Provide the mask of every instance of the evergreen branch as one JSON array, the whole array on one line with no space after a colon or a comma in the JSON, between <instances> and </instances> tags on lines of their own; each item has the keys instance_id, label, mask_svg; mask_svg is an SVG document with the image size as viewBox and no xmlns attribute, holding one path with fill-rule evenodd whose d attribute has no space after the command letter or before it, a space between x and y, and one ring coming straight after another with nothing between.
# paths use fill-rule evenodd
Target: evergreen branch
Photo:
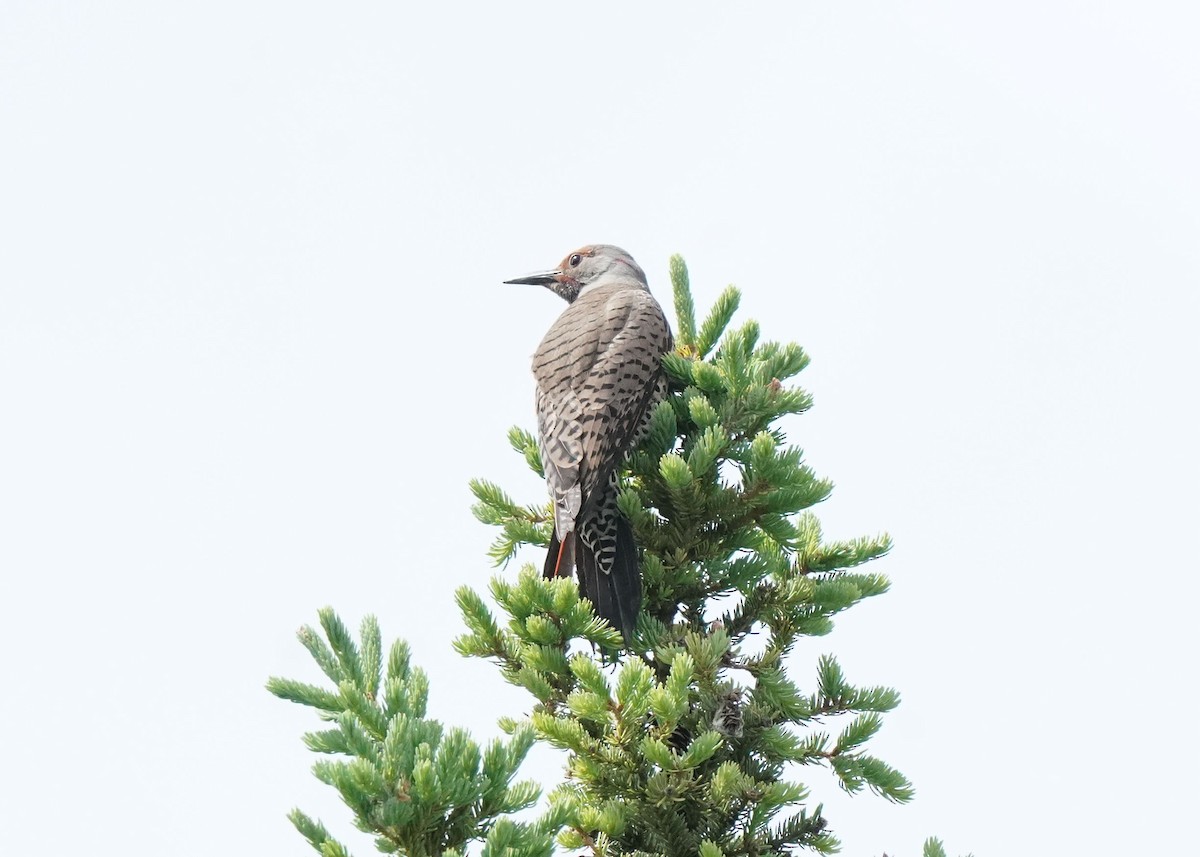
<instances>
[{"instance_id":1,"label":"evergreen branch","mask_svg":"<svg viewBox=\"0 0 1200 857\"><path fill-rule=\"evenodd\" d=\"M524 510L512 500L510 496L494 483L484 480L472 479L469 484L471 491L485 508L499 512L510 517L520 516ZM489 520L484 523L491 523Z\"/></svg>"},{"instance_id":2,"label":"evergreen branch","mask_svg":"<svg viewBox=\"0 0 1200 857\"><path fill-rule=\"evenodd\" d=\"M797 559L804 573L825 572L848 569L882 557L890 551L892 544L890 537L886 534L872 538L861 538L848 541L813 545ZM882 588L873 594L880 594L887 589L886 577L874 576L882 582Z\"/></svg>"},{"instance_id":3,"label":"evergreen branch","mask_svg":"<svg viewBox=\"0 0 1200 857\"><path fill-rule=\"evenodd\" d=\"M349 853L341 843L331 837L326 829L317 821L310 818L298 809L294 809L287 815L297 829L317 852L325 857L349 857Z\"/></svg>"},{"instance_id":4,"label":"evergreen branch","mask_svg":"<svg viewBox=\"0 0 1200 857\"><path fill-rule=\"evenodd\" d=\"M340 687L343 709L346 714L352 714L361 728L369 732L373 739L382 740L387 731L388 719L385 712L375 705L375 701L349 682L343 682Z\"/></svg>"},{"instance_id":5,"label":"evergreen branch","mask_svg":"<svg viewBox=\"0 0 1200 857\"><path fill-rule=\"evenodd\" d=\"M332 754L350 755L351 751L341 730L334 730L330 729L305 734L302 739L307 747L314 752Z\"/></svg>"},{"instance_id":6,"label":"evergreen branch","mask_svg":"<svg viewBox=\"0 0 1200 857\"><path fill-rule=\"evenodd\" d=\"M681 353L686 347L677 341L677 352L664 354L661 361L670 380L674 381L676 386L686 387L695 383L694 372L695 363Z\"/></svg>"},{"instance_id":7,"label":"evergreen branch","mask_svg":"<svg viewBox=\"0 0 1200 857\"><path fill-rule=\"evenodd\" d=\"M372 615L366 615L362 621L360 629L360 635L362 643L361 652L361 660L363 683L361 690L368 701L373 703L380 687L382 664L382 652L381 633L376 618Z\"/></svg>"},{"instance_id":8,"label":"evergreen branch","mask_svg":"<svg viewBox=\"0 0 1200 857\"><path fill-rule=\"evenodd\" d=\"M906 803L913 798L915 791L910 782L896 769L871 756L860 756L858 760L863 777L869 788L887 800L898 803Z\"/></svg>"},{"instance_id":9,"label":"evergreen branch","mask_svg":"<svg viewBox=\"0 0 1200 857\"><path fill-rule=\"evenodd\" d=\"M843 729L837 740L832 754L837 755L859 746L871 738L882 727L882 720L877 713L872 712L858 717Z\"/></svg>"},{"instance_id":10,"label":"evergreen branch","mask_svg":"<svg viewBox=\"0 0 1200 857\"><path fill-rule=\"evenodd\" d=\"M513 782L513 777L533 742L533 730L515 726L508 742L493 742L484 753L463 729L444 730L439 722L424 718L429 685L422 671L410 669L408 647L398 640L391 648L381 694L382 648L377 621L369 616L362 623L361 638L356 644L332 609L319 612L327 644L311 629L299 636L323 670L339 676L337 693L285 679L272 679L267 686L279 697L315 706L324 718L336 718L337 728L306 734L304 743L315 752L347 757L316 762L312 771L322 781L334 787L354 813L357 828L376 836L376 845L385 852L401 852L412 857L439 857L447 852L464 853L468 843L482 840L504 824L508 853L549 857L557 827L510 823L505 816L533 805L541 790L530 782ZM290 816L300 833L323 855L346 855L345 847L330 838L321 823L296 810ZM462 596L460 603L472 606L470 597Z\"/></svg>"},{"instance_id":11,"label":"evergreen branch","mask_svg":"<svg viewBox=\"0 0 1200 857\"><path fill-rule=\"evenodd\" d=\"M673 289L674 303L677 319L676 336L677 348L684 353L689 353L695 350L696 335L694 302L692 298L687 267L682 257L677 254L670 258L670 277Z\"/></svg>"},{"instance_id":12,"label":"evergreen branch","mask_svg":"<svg viewBox=\"0 0 1200 857\"><path fill-rule=\"evenodd\" d=\"M535 438L529 432L518 426L513 426L508 433L508 439L512 449L523 456L531 470L537 474L540 478L544 478L544 474L540 454L540 448Z\"/></svg>"},{"instance_id":13,"label":"evergreen branch","mask_svg":"<svg viewBox=\"0 0 1200 857\"><path fill-rule=\"evenodd\" d=\"M330 607L324 607L319 612L320 622L333 652L337 658L343 676L357 688L363 688L365 683L358 648L345 626Z\"/></svg>"},{"instance_id":14,"label":"evergreen branch","mask_svg":"<svg viewBox=\"0 0 1200 857\"><path fill-rule=\"evenodd\" d=\"M402 681L408 678L410 667L410 649L405 641L397 639L390 648L387 669L387 676L389 680L397 679Z\"/></svg>"},{"instance_id":15,"label":"evergreen branch","mask_svg":"<svg viewBox=\"0 0 1200 857\"><path fill-rule=\"evenodd\" d=\"M922 856L925 857L946 857L946 855L943 844L940 839L931 837L924 842ZM966 857L972 857L969 853Z\"/></svg>"},{"instance_id":16,"label":"evergreen branch","mask_svg":"<svg viewBox=\"0 0 1200 857\"><path fill-rule=\"evenodd\" d=\"M269 692L282 699L316 708L324 712L338 712L342 710L341 699L338 695L310 684L275 677L271 677L266 684Z\"/></svg>"},{"instance_id":17,"label":"evergreen branch","mask_svg":"<svg viewBox=\"0 0 1200 857\"><path fill-rule=\"evenodd\" d=\"M930 837L924 844L923 849L923 857L947 857L942 842L938 839Z\"/></svg>"},{"instance_id":18,"label":"evergreen branch","mask_svg":"<svg viewBox=\"0 0 1200 857\"><path fill-rule=\"evenodd\" d=\"M766 839L767 846L772 852L783 853L789 848L807 847L821 854L834 853L840 849L840 842L826 830L828 824L822 813L823 807L818 805L811 816L803 809L771 830Z\"/></svg>"},{"instance_id":19,"label":"evergreen branch","mask_svg":"<svg viewBox=\"0 0 1200 857\"><path fill-rule=\"evenodd\" d=\"M316 631L308 625L304 625L297 631L297 636L326 676L336 684L347 678L341 665L333 652Z\"/></svg>"},{"instance_id":20,"label":"evergreen branch","mask_svg":"<svg viewBox=\"0 0 1200 857\"><path fill-rule=\"evenodd\" d=\"M740 291L735 287L730 285L719 295L715 304L701 327L696 343L696 351L699 357L707 357L721 337L740 304Z\"/></svg>"}]
</instances>

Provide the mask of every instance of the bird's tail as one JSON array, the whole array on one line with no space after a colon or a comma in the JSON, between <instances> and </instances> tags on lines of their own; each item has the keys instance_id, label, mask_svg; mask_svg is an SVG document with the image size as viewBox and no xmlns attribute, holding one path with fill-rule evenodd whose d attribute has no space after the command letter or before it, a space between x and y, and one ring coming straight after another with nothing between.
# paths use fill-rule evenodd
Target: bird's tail
<instances>
[{"instance_id":1,"label":"bird's tail","mask_svg":"<svg viewBox=\"0 0 1200 857\"><path fill-rule=\"evenodd\" d=\"M615 532L609 535L616 540L611 566L604 568L604 549L593 550L582 537L576 536L575 557L581 595L589 599L594 606L596 614L621 632L626 644L631 642L641 604L641 584L636 545L630 523L622 516L615 516Z\"/></svg>"},{"instance_id":2,"label":"bird's tail","mask_svg":"<svg viewBox=\"0 0 1200 857\"><path fill-rule=\"evenodd\" d=\"M556 532L552 534L542 574L547 579L569 575L575 567L581 597L591 600L596 615L620 630L627 644L631 641L640 609L642 593L637 549L630 522L615 509L615 502L608 514L584 515L577 523L576 531L566 534L565 540L560 540Z\"/></svg>"}]
</instances>

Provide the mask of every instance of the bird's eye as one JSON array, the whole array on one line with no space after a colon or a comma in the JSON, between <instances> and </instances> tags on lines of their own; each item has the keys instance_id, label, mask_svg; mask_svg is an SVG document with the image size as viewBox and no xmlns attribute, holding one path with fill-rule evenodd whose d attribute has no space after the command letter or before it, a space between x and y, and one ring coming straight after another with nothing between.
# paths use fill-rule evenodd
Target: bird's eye
<instances>
[{"instance_id":1,"label":"bird's eye","mask_svg":"<svg viewBox=\"0 0 1200 857\"><path fill-rule=\"evenodd\" d=\"M581 260L581 255L577 253L571 255L568 261L571 267L576 267L580 264Z\"/></svg>"}]
</instances>

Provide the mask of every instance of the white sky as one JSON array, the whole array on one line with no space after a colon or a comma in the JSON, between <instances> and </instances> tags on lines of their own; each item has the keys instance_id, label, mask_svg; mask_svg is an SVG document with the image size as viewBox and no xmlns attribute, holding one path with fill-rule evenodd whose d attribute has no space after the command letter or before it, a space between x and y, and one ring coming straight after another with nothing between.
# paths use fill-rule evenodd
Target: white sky
<instances>
[{"instance_id":1,"label":"white sky","mask_svg":"<svg viewBox=\"0 0 1200 857\"><path fill-rule=\"evenodd\" d=\"M787 428L837 492L819 511L831 537L891 531L893 593L857 608L795 658L801 681L823 651L837 652L853 682L895 685L905 696L874 748L914 780L919 797L908 807L841 795L826 772L802 771L851 854L917 854L925 835L940 834L954 854L1183 853L1194 841L1196 734L1196 396L1200 213L1200 14L1193 3L1109 2L766 4L751 13L720 4L575 4L55 3L2 0L0 14L0 564L4 607L0 837L6 853L311 854L284 816L296 804L345 832L347 812L313 777L299 735L317 721L261 689L268 675L317 678L293 631L330 603L352 624L372 611L432 675L433 714L491 738L497 715L529 709L489 664L453 655L456 586L486 587L491 532L470 517L469 477L496 478L527 502L544 494L503 438L510 424L532 425L528 357L561 305L550 293L499 281L552 263L583 242L616 242L634 253L665 300L669 253L685 254L701 306L734 281L769 338L799 340L815 358L801 378L817 407ZM544 750L529 771L553 775L561 762ZM345 838L360 857L374 848L352 831Z\"/></svg>"}]
</instances>

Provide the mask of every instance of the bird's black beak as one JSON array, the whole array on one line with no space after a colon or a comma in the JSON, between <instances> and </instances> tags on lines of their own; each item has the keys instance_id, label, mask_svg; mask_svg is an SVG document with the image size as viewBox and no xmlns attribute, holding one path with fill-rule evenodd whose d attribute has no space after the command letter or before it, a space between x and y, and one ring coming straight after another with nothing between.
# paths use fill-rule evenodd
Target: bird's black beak
<instances>
[{"instance_id":1,"label":"bird's black beak","mask_svg":"<svg viewBox=\"0 0 1200 857\"><path fill-rule=\"evenodd\" d=\"M559 281L562 272L559 270L552 270L543 272L535 273L504 281L505 284L524 284L548 286Z\"/></svg>"}]
</instances>

